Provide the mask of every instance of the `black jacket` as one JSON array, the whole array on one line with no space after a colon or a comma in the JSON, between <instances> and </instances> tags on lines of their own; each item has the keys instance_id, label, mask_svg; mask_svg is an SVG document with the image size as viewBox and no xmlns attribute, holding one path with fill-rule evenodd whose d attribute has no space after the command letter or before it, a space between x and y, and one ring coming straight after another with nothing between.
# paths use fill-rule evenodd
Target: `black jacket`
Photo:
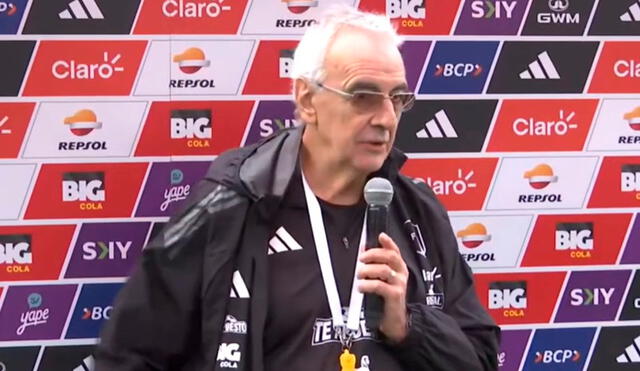
<instances>
[{"instance_id":1,"label":"black jacket","mask_svg":"<svg viewBox=\"0 0 640 371\"><path fill-rule=\"evenodd\" d=\"M242 355L237 370L262 371L262 342L266 311L267 243L270 217L276 213L297 164L302 128L283 131L257 144L224 153L213 162L204 180L197 184L184 206L146 247L138 266L116 299L111 317L105 326L95 354L97 371L188 370L219 370L218 351L221 343L239 345ZM477 299L470 269L460 256L447 214L431 190L398 173L406 158L395 148L383 167L395 189L393 204L401 213L416 249L422 251L429 268L437 267L441 277L424 283L425 301L407 304L411 320L409 335L402 344L389 345L409 371L432 370L453 371L496 370L499 330ZM230 313L248 322L248 332L240 338L223 331L226 315ZM232 278L239 272L251 296L242 300L230 299Z\"/></svg>"}]
</instances>

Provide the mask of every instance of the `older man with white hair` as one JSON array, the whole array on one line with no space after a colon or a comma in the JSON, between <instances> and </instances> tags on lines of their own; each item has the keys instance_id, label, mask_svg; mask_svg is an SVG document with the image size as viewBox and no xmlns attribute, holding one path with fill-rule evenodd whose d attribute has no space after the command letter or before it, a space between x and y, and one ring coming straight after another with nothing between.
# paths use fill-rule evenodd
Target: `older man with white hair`
<instances>
[{"instance_id":1,"label":"older man with white hair","mask_svg":"<svg viewBox=\"0 0 640 371\"><path fill-rule=\"evenodd\" d=\"M496 370L499 330L477 300L470 270L459 254L447 215L431 190L398 173L406 158L393 145L401 113L411 108L415 96L408 89L403 61L398 49L401 41L387 18L346 7L331 8L318 23L308 29L296 50L292 71L296 115L305 125L280 132L254 145L227 152L214 161L205 179L197 185L188 202L144 251L142 261L119 296L96 352L97 370L352 370L391 371L444 370L449 371ZM367 205L362 194L366 183L373 177L383 177L395 191L388 207L388 228L375 241L379 248L367 248ZM379 297L379 313L362 305Z\"/></svg>"}]
</instances>

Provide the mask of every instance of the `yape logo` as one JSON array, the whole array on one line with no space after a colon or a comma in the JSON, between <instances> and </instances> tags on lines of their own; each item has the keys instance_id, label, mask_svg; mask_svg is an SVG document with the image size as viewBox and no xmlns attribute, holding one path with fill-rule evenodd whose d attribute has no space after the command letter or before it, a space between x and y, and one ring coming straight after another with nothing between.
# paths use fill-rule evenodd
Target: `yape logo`
<instances>
[{"instance_id":1,"label":"yape logo","mask_svg":"<svg viewBox=\"0 0 640 371\"><path fill-rule=\"evenodd\" d=\"M487 209L527 209L550 208L578 208L583 204L597 161L596 157L578 157L574 158L540 158L536 159L524 158L504 158L487 205Z\"/></svg>"},{"instance_id":2,"label":"yape logo","mask_svg":"<svg viewBox=\"0 0 640 371\"><path fill-rule=\"evenodd\" d=\"M101 327L109 319L113 308L113 301L119 291L123 285L122 283L110 283L106 284L84 284L77 301L65 337L66 339L77 338L98 338Z\"/></svg>"},{"instance_id":3,"label":"yape logo","mask_svg":"<svg viewBox=\"0 0 640 371\"><path fill-rule=\"evenodd\" d=\"M147 43L146 41L41 41L23 92L24 96L82 96L105 95L129 95L135 77Z\"/></svg>"},{"instance_id":4,"label":"yape logo","mask_svg":"<svg viewBox=\"0 0 640 371\"><path fill-rule=\"evenodd\" d=\"M539 215L522 262L522 266L540 266L603 265L615 263L631 219L631 214L597 214L579 215Z\"/></svg>"},{"instance_id":5,"label":"yape logo","mask_svg":"<svg viewBox=\"0 0 640 371\"><path fill-rule=\"evenodd\" d=\"M449 34L460 4L460 0L453 0L444 2L427 0L388 0L384 1L376 0L361 0L359 3L359 9L376 13L382 13L387 15L397 29L400 34L421 35L447 35Z\"/></svg>"},{"instance_id":6,"label":"yape logo","mask_svg":"<svg viewBox=\"0 0 640 371\"><path fill-rule=\"evenodd\" d=\"M234 1L224 0L162 0L158 1L144 1L133 34L236 34L247 4L247 0L238 0Z\"/></svg>"},{"instance_id":7,"label":"yape logo","mask_svg":"<svg viewBox=\"0 0 640 371\"><path fill-rule=\"evenodd\" d=\"M292 101L263 101L259 102L258 106L254 115L243 145L247 145L252 144L281 130L296 127L302 123L294 118L294 111L295 107Z\"/></svg>"},{"instance_id":8,"label":"yape logo","mask_svg":"<svg viewBox=\"0 0 640 371\"><path fill-rule=\"evenodd\" d=\"M509 35L513 35L517 34L525 11L528 4L528 0L467 0L464 4L456 30L455 34Z\"/></svg>"},{"instance_id":9,"label":"yape logo","mask_svg":"<svg viewBox=\"0 0 640 371\"><path fill-rule=\"evenodd\" d=\"M25 217L29 219L37 218L112 217L119 216L123 217L131 215L131 211L147 167L147 163L101 164L76 165L58 164L44 165L41 169L40 174L35 186ZM51 191L59 189L58 197L52 196Z\"/></svg>"},{"instance_id":10,"label":"yape logo","mask_svg":"<svg viewBox=\"0 0 640 371\"><path fill-rule=\"evenodd\" d=\"M5 0L0 2L0 34L15 34L17 31L27 4L27 0Z\"/></svg>"},{"instance_id":11,"label":"yape logo","mask_svg":"<svg viewBox=\"0 0 640 371\"><path fill-rule=\"evenodd\" d=\"M260 43L252 64L243 92L243 94L280 94L284 95L291 94L292 86L290 76L293 59L293 53L298 43L297 41L279 41L262 40Z\"/></svg>"},{"instance_id":12,"label":"yape logo","mask_svg":"<svg viewBox=\"0 0 640 371\"><path fill-rule=\"evenodd\" d=\"M199 162L185 162L155 163L150 172L136 212L136 216L168 216L173 214L179 206L189 195L193 186L203 178L210 164L206 161Z\"/></svg>"},{"instance_id":13,"label":"yape logo","mask_svg":"<svg viewBox=\"0 0 640 371\"><path fill-rule=\"evenodd\" d=\"M532 2L525 25L522 32L523 35L574 35L578 36L583 34L594 4L595 0L541 0Z\"/></svg>"},{"instance_id":14,"label":"yape logo","mask_svg":"<svg viewBox=\"0 0 640 371\"><path fill-rule=\"evenodd\" d=\"M402 115L396 136L396 144L398 148L406 152L415 152L419 153L432 152L472 152L481 150L496 107L497 101L493 100L420 100L415 102L414 107Z\"/></svg>"},{"instance_id":15,"label":"yape logo","mask_svg":"<svg viewBox=\"0 0 640 371\"><path fill-rule=\"evenodd\" d=\"M152 41L138 82L136 86L135 95L202 95L225 94L237 94L243 76L255 41L249 40L216 40L214 41Z\"/></svg>"},{"instance_id":16,"label":"yape logo","mask_svg":"<svg viewBox=\"0 0 640 371\"><path fill-rule=\"evenodd\" d=\"M23 30L23 34L129 34L132 25L140 4L140 0L50 0L43 2L34 2L31 6L29 14Z\"/></svg>"},{"instance_id":17,"label":"yape logo","mask_svg":"<svg viewBox=\"0 0 640 371\"><path fill-rule=\"evenodd\" d=\"M0 319L0 340L4 341L19 340L36 340L59 339L67 317L77 286L73 285L51 285L47 286L14 286L7 291Z\"/></svg>"},{"instance_id":18,"label":"yape logo","mask_svg":"<svg viewBox=\"0 0 640 371\"><path fill-rule=\"evenodd\" d=\"M595 42L524 42L515 41L503 43L500 55L496 64L488 90L489 93L581 93L589 74L599 43Z\"/></svg>"},{"instance_id":19,"label":"yape logo","mask_svg":"<svg viewBox=\"0 0 640 371\"><path fill-rule=\"evenodd\" d=\"M582 151L599 100L503 100L488 146L486 150L499 152L506 151Z\"/></svg>"},{"instance_id":20,"label":"yape logo","mask_svg":"<svg viewBox=\"0 0 640 371\"><path fill-rule=\"evenodd\" d=\"M0 103L0 158L16 158L19 152L36 103Z\"/></svg>"},{"instance_id":21,"label":"yape logo","mask_svg":"<svg viewBox=\"0 0 640 371\"><path fill-rule=\"evenodd\" d=\"M565 272L546 272L541 273L475 274L476 287L481 303L487 307L491 316L500 324L545 323L550 319L554 306L565 276Z\"/></svg>"},{"instance_id":22,"label":"yape logo","mask_svg":"<svg viewBox=\"0 0 640 371\"><path fill-rule=\"evenodd\" d=\"M270 0L257 2L252 1L242 30L242 34L302 34L307 27L316 23L323 10L337 4L355 5L355 0Z\"/></svg>"},{"instance_id":23,"label":"yape logo","mask_svg":"<svg viewBox=\"0 0 640 371\"><path fill-rule=\"evenodd\" d=\"M600 172L596 180L595 184L588 207L638 207L640 204L640 158L636 157L605 157L600 168Z\"/></svg>"},{"instance_id":24,"label":"yape logo","mask_svg":"<svg viewBox=\"0 0 640 371\"><path fill-rule=\"evenodd\" d=\"M640 57L637 52L640 48L640 42L605 42L597 64L595 70L589 89L589 93L640 93Z\"/></svg>"},{"instance_id":25,"label":"yape logo","mask_svg":"<svg viewBox=\"0 0 640 371\"><path fill-rule=\"evenodd\" d=\"M153 102L134 155L139 156L201 155L217 155L228 149L239 146L254 103L253 101L170 101L168 102Z\"/></svg>"},{"instance_id":26,"label":"yape logo","mask_svg":"<svg viewBox=\"0 0 640 371\"><path fill-rule=\"evenodd\" d=\"M409 159L401 171L406 175L414 178L414 183L426 183L435 193L443 204L450 210L481 210L485 197L494 173L497 162L497 158L467 158L463 159Z\"/></svg>"},{"instance_id":27,"label":"yape logo","mask_svg":"<svg viewBox=\"0 0 640 371\"><path fill-rule=\"evenodd\" d=\"M81 228L74 247L66 272L65 278L102 277L122 277L127 276L140 255L143 247L150 223L84 223Z\"/></svg>"},{"instance_id":28,"label":"yape logo","mask_svg":"<svg viewBox=\"0 0 640 371\"><path fill-rule=\"evenodd\" d=\"M420 93L426 94L431 93L482 93L498 44L497 42L455 42L441 41L436 43L420 88Z\"/></svg>"},{"instance_id":29,"label":"yape logo","mask_svg":"<svg viewBox=\"0 0 640 371\"><path fill-rule=\"evenodd\" d=\"M589 35L622 35L635 36L640 35L640 3L636 0L623 0L607 3L599 3L591 24Z\"/></svg>"},{"instance_id":30,"label":"yape logo","mask_svg":"<svg viewBox=\"0 0 640 371\"><path fill-rule=\"evenodd\" d=\"M555 317L555 322L603 321L614 321L630 276L631 270L608 270L606 271L576 271L572 272L567 284Z\"/></svg>"},{"instance_id":31,"label":"yape logo","mask_svg":"<svg viewBox=\"0 0 640 371\"><path fill-rule=\"evenodd\" d=\"M516 215L508 216L478 216L474 217L460 216L451 216L451 223L458 239L458 247L462 256L472 268L515 267L531 222L532 216Z\"/></svg>"},{"instance_id":32,"label":"yape logo","mask_svg":"<svg viewBox=\"0 0 640 371\"><path fill-rule=\"evenodd\" d=\"M23 154L25 158L76 157L84 157L129 156L147 104L143 102L89 102L85 103L49 102L44 102L39 105L31 131Z\"/></svg>"},{"instance_id":33,"label":"yape logo","mask_svg":"<svg viewBox=\"0 0 640 371\"><path fill-rule=\"evenodd\" d=\"M536 330L522 371L541 370L568 370L579 371L583 370L596 329L594 328L572 328L568 329L542 329Z\"/></svg>"},{"instance_id":34,"label":"yape logo","mask_svg":"<svg viewBox=\"0 0 640 371\"><path fill-rule=\"evenodd\" d=\"M602 103L593 133L588 146L588 150L636 150L640 149L640 100L634 99L605 99Z\"/></svg>"}]
</instances>

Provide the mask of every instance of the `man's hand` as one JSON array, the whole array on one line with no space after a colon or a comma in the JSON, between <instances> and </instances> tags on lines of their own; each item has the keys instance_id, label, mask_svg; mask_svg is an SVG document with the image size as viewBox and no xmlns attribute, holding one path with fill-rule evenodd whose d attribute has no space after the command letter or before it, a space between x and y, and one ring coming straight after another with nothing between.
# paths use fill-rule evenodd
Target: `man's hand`
<instances>
[{"instance_id":1,"label":"man's hand","mask_svg":"<svg viewBox=\"0 0 640 371\"><path fill-rule=\"evenodd\" d=\"M379 237L381 248L375 248L364 251L360 257L361 266L357 273L358 283L358 289L364 293L371 293L379 295L384 299L384 310L379 329L391 342L400 342L407 336L407 330L406 296L408 277L408 270L397 245L387 234L381 233Z\"/></svg>"}]
</instances>

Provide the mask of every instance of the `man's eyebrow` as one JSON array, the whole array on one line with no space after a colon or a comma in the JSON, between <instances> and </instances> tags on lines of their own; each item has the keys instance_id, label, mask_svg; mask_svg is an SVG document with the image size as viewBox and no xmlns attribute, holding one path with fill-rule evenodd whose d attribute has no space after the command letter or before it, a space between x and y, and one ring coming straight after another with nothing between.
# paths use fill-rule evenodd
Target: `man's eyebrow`
<instances>
[{"instance_id":1,"label":"man's eyebrow","mask_svg":"<svg viewBox=\"0 0 640 371\"><path fill-rule=\"evenodd\" d=\"M346 89L350 91L365 90L379 92L381 91L380 87L376 84L371 82L364 81L360 81L352 84ZM406 91L409 89L406 83L401 83L392 89L391 92Z\"/></svg>"}]
</instances>

